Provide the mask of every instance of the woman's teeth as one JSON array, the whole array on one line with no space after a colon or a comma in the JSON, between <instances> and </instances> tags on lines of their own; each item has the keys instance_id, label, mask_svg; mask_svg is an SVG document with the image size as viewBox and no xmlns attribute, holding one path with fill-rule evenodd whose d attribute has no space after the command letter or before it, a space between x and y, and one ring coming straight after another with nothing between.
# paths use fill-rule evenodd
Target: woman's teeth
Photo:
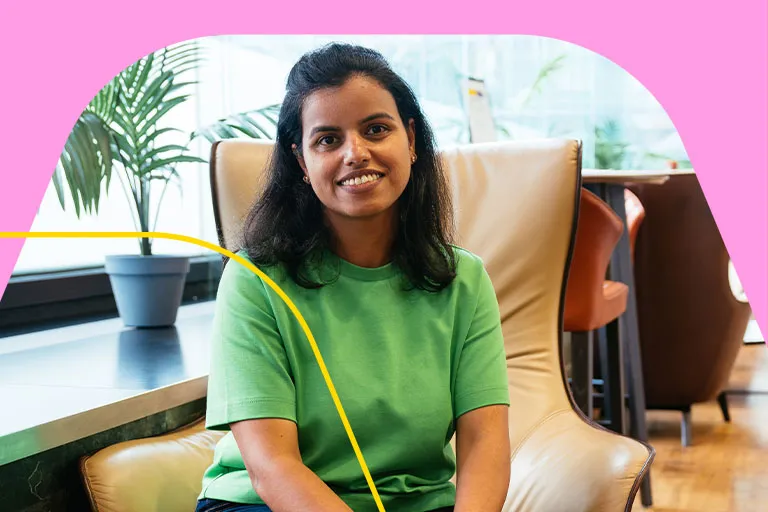
<instances>
[{"instance_id":1,"label":"woman's teeth","mask_svg":"<svg viewBox=\"0 0 768 512\"><path fill-rule=\"evenodd\" d=\"M341 183L344 186L348 186L359 185L363 184L380 179L382 176L378 174L370 174L359 177L353 178L346 180Z\"/></svg>"}]
</instances>

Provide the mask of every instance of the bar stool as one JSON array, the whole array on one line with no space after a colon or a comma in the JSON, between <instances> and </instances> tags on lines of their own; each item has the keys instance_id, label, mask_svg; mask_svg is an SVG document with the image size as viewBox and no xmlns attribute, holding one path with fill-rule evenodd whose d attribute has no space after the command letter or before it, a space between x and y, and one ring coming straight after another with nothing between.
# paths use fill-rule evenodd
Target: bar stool
<instances>
[{"instance_id":1,"label":"bar stool","mask_svg":"<svg viewBox=\"0 0 768 512\"><path fill-rule=\"evenodd\" d=\"M598 336L601 373L603 378L603 409L608 420L604 424L613 431L624 434L625 422L623 365L619 324L620 318L626 309L629 288L625 284L605 279L611 256L623 232L623 223L611 208L596 195L584 188L581 192L579 217L574 249L566 291L563 330L571 333L571 347L572 369L571 390L575 403L590 420L594 420L593 381L594 377L594 333L604 328L605 336Z\"/></svg>"},{"instance_id":2,"label":"bar stool","mask_svg":"<svg viewBox=\"0 0 768 512\"><path fill-rule=\"evenodd\" d=\"M625 207L631 258L634 263L635 256L635 246L639 230L646 215L645 209L639 198L631 190L626 189L624 194L625 198ZM601 392L604 385L604 379L600 371L604 369L604 365L595 356L593 364L597 365L596 371L593 379L593 385L600 391L594 394L593 407L597 409L598 407L602 408L604 398L604 394ZM606 336L606 328L604 327L597 330L598 336ZM611 426L610 418L606 421L601 421L601 423ZM600 337L601 341L598 346L602 346L605 342ZM628 395L625 395L625 407L627 404ZM596 355L600 357L600 350L598 350Z\"/></svg>"},{"instance_id":3,"label":"bar stool","mask_svg":"<svg viewBox=\"0 0 768 512\"><path fill-rule=\"evenodd\" d=\"M631 258L633 263L635 258L635 247L638 234L640 228L646 215L645 209L639 198L631 190L626 189L624 194L625 200L625 207ZM598 391L594 394L593 407L602 410L604 398L603 390L604 380L600 371L604 369L604 365L595 357L596 370L593 380L593 384ZM606 328L602 327L596 331L598 336L606 337ZM599 421L608 427L612 426L610 419ZM600 338L599 346L603 346L606 342ZM628 406L628 395L625 395L625 406ZM596 356L600 356L600 351L598 350Z\"/></svg>"},{"instance_id":4,"label":"bar stool","mask_svg":"<svg viewBox=\"0 0 768 512\"><path fill-rule=\"evenodd\" d=\"M645 209L639 198L630 189L625 189L625 207L630 248L630 253L633 264L635 257L635 248L639 230L646 215ZM604 381L603 376L599 374L593 379L593 383L600 389L604 386ZM593 402L594 407L602 406L604 397L602 393L597 393ZM597 331L599 336L606 336L605 328L602 328ZM601 422L610 427L611 425L610 420ZM625 394L625 400L629 398Z\"/></svg>"},{"instance_id":5,"label":"bar stool","mask_svg":"<svg viewBox=\"0 0 768 512\"><path fill-rule=\"evenodd\" d=\"M635 247L638 232L646 214L642 203L637 196L630 189L625 189L625 207L627 219L630 248L630 253L634 263Z\"/></svg>"}]
</instances>

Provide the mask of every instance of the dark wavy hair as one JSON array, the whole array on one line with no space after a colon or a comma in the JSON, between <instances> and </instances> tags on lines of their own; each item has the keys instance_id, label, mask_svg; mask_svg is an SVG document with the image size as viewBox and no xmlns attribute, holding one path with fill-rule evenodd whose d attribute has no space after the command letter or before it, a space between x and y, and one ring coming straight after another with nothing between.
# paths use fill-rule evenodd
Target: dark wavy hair
<instances>
[{"instance_id":1,"label":"dark wavy hair","mask_svg":"<svg viewBox=\"0 0 768 512\"><path fill-rule=\"evenodd\" d=\"M410 180L398 201L399 217L392 261L402 271L412 287L429 291L438 291L449 285L456 275L456 262L451 246L453 223L451 198L432 132L413 92L406 82L394 72L380 53L360 46L333 43L303 55L290 71L277 125L276 143L265 173L263 191L245 219L243 237L245 251L256 265L284 264L291 278L303 288L317 288L324 284L308 271L309 262L329 248L332 234L324 221L323 206L311 187L303 182L303 172L292 149L293 143L300 149L302 142L301 106L307 96L320 89L340 86L355 75L373 79L392 94L404 125L412 118L415 123L415 148L418 158L412 167Z\"/></svg>"}]
</instances>

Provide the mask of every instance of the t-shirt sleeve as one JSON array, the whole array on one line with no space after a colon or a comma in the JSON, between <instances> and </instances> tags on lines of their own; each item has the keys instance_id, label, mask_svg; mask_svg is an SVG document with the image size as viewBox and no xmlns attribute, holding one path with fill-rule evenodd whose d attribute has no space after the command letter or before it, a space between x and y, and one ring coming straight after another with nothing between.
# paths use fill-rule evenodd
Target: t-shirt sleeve
<instances>
[{"instance_id":1,"label":"t-shirt sleeve","mask_svg":"<svg viewBox=\"0 0 768 512\"><path fill-rule=\"evenodd\" d=\"M258 275L235 260L230 260L223 271L217 294L211 341L210 370L208 384L206 426L213 430L229 430L229 423L243 420L261 418L280 418L296 421L295 389L283 340L279 331L267 291L267 286Z\"/></svg>"},{"instance_id":2,"label":"t-shirt sleeve","mask_svg":"<svg viewBox=\"0 0 768 512\"><path fill-rule=\"evenodd\" d=\"M471 410L490 405L510 405L506 368L505 349L501 326L499 308L493 285L484 267L478 278L478 293L476 305L467 336L460 354L455 387L454 409L456 418Z\"/></svg>"}]
</instances>

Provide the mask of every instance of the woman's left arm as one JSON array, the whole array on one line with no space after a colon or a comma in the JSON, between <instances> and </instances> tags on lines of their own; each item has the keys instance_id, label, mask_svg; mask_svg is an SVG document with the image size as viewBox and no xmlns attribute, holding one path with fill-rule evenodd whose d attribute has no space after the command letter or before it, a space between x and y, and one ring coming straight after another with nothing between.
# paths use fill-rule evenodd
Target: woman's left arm
<instances>
[{"instance_id":1,"label":"woman's left arm","mask_svg":"<svg viewBox=\"0 0 768 512\"><path fill-rule=\"evenodd\" d=\"M508 407L504 405L491 405L469 411L458 418L456 430L457 465L457 495L455 512L498 512L502 510L508 489L510 474L510 448L508 428Z\"/></svg>"},{"instance_id":2,"label":"woman's left arm","mask_svg":"<svg viewBox=\"0 0 768 512\"><path fill-rule=\"evenodd\" d=\"M508 426L508 415L510 400L505 345L501 324L500 312L494 287L489 276L482 265L475 268L478 273L472 281L479 288L475 307L471 312L470 325L459 357L454 394L454 406L456 418L457 495L455 512L500 512L507 495L510 471L510 446Z\"/></svg>"}]
</instances>

